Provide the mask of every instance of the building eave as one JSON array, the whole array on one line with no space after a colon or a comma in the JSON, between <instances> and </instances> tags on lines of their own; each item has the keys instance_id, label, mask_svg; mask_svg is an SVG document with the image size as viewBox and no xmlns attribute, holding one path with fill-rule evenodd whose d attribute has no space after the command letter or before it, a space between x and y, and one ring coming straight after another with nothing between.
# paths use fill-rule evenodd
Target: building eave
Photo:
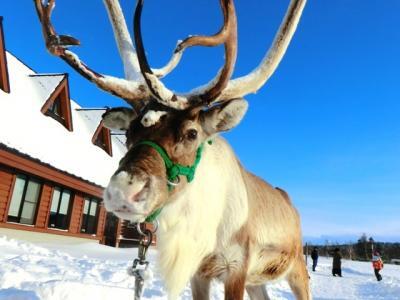
<instances>
[{"instance_id":1,"label":"building eave","mask_svg":"<svg viewBox=\"0 0 400 300\"><path fill-rule=\"evenodd\" d=\"M71 188L98 198L102 198L104 187L98 185L90 181L75 175L59 169L51 165L18 150L10 147L0 142L0 164L26 172L45 179L49 181L58 183Z\"/></svg>"}]
</instances>

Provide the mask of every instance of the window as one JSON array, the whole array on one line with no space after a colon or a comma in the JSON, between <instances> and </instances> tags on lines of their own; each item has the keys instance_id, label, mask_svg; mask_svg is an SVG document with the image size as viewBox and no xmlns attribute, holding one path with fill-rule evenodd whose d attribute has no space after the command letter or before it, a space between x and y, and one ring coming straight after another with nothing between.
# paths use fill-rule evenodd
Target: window
<instances>
[{"instance_id":1,"label":"window","mask_svg":"<svg viewBox=\"0 0 400 300\"><path fill-rule=\"evenodd\" d=\"M64 77L60 82L55 90L47 100L41 109L42 113L54 119L60 123L70 131L73 131L72 122L71 107L69 95L68 80L66 75L54 75L55 76L62 76ZM35 74L30 76L33 77L40 81L42 78L46 78L53 75L46 75Z\"/></svg>"},{"instance_id":2,"label":"window","mask_svg":"<svg viewBox=\"0 0 400 300\"><path fill-rule=\"evenodd\" d=\"M17 175L13 191L10 205L8 215L7 221L19 223L24 224L33 225L36 213L37 205L41 189L41 184L37 181L32 179L27 176L23 175Z\"/></svg>"},{"instance_id":3,"label":"window","mask_svg":"<svg viewBox=\"0 0 400 300\"><path fill-rule=\"evenodd\" d=\"M56 228L65 230L68 229L69 224L71 195L71 191L57 187L55 187L53 192L50 210L50 214L48 227L52 228Z\"/></svg>"},{"instance_id":4,"label":"window","mask_svg":"<svg viewBox=\"0 0 400 300\"><path fill-rule=\"evenodd\" d=\"M81 228L81 232L83 233L92 234L96 234L97 225L98 217L98 206L99 200L94 199L90 198L84 198L84 205L82 223Z\"/></svg>"},{"instance_id":5,"label":"window","mask_svg":"<svg viewBox=\"0 0 400 300\"><path fill-rule=\"evenodd\" d=\"M96 145L102 149L111 156L112 156L112 151L111 134L109 129L105 127L104 128L103 122L101 122L95 132L95 133L92 138L92 143Z\"/></svg>"},{"instance_id":6,"label":"window","mask_svg":"<svg viewBox=\"0 0 400 300\"><path fill-rule=\"evenodd\" d=\"M50 106L45 114L53 118L59 122L63 125L66 126L66 120L62 112L61 104L61 100L60 97L57 97L50 105Z\"/></svg>"},{"instance_id":7,"label":"window","mask_svg":"<svg viewBox=\"0 0 400 300\"><path fill-rule=\"evenodd\" d=\"M10 89L9 76L8 72L6 55L4 35L2 23L3 18L0 15L0 89L7 93L10 93Z\"/></svg>"}]
</instances>

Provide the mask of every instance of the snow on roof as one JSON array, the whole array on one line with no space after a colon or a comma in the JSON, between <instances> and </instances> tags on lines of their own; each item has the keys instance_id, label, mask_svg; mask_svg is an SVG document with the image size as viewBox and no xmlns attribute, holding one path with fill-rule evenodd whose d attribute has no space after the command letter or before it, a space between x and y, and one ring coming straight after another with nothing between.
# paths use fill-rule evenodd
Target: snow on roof
<instances>
[{"instance_id":1,"label":"snow on roof","mask_svg":"<svg viewBox=\"0 0 400 300\"><path fill-rule=\"evenodd\" d=\"M113 157L111 157L102 149L92 144L92 137L101 120L102 111L76 111L82 107L71 99L73 131L69 131L61 124L52 118L41 113L41 108L67 74L37 74L8 52L7 57L11 89L11 93L7 94L0 90L0 142L23 153L50 165L60 170L77 176L101 186L106 186L111 175L117 168L119 160L124 154L126 150L122 139L112 136Z\"/></svg>"},{"instance_id":2,"label":"snow on roof","mask_svg":"<svg viewBox=\"0 0 400 300\"><path fill-rule=\"evenodd\" d=\"M41 100L42 99L48 99L55 89L61 82L66 76L66 74L32 74L28 76L30 76L32 81L36 83L39 88L37 90L40 95Z\"/></svg>"}]
</instances>

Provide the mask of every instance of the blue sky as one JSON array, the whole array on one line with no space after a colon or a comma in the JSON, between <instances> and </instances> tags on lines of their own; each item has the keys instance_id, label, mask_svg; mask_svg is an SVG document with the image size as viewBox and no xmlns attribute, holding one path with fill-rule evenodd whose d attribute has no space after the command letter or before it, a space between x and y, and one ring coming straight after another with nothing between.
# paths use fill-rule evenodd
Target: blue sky
<instances>
[{"instance_id":1,"label":"blue sky","mask_svg":"<svg viewBox=\"0 0 400 300\"><path fill-rule=\"evenodd\" d=\"M304 235L308 237L328 236L354 239L364 232L382 240L400 240L400 118L400 41L399 22L400 0L309 0L298 29L287 53L275 74L257 94L246 97L250 104L250 109L241 125L226 135L245 166L271 183L288 191L301 214ZM38 72L69 72L72 97L83 106L94 107L122 105L122 101L101 91L77 75L64 63L46 52L32 1L5 1L1 6L7 49ZM155 67L160 67L168 60L177 40L192 34L212 34L220 27L221 18L218 0L187 1L183 0L165 1L146 0L143 16L143 32L150 63ZM81 40L82 46L74 50L96 71L122 77L122 68L102 1L58 0L53 19L59 33L72 35ZM258 64L270 44L288 4L289 0L236 0L239 25L239 53L234 76L245 75ZM180 91L186 91L211 79L223 62L223 48L189 48L180 65L165 81L168 87ZM135 0L122 0L123 7L130 25Z\"/></svg>"}]
</instances>

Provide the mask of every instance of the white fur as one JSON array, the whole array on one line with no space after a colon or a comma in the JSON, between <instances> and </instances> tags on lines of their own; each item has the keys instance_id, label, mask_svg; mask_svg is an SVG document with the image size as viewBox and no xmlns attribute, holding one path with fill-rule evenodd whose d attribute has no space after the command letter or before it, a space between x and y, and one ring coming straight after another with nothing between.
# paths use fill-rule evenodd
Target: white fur
<instances>
[{"instance_id":1,"label":"white fur","mask_svg":"<svg viewBox=\"0 0 400 300\"><path fill-rule=\"evenodd\" d=\"M301 247L299 221L296 211L289 202L279 196L279 192L266 184L262 188L271 189L267 196L276 200L255 202L255 198L248 194L248 191L257 192L247 180L254 180L241 167L229 145L221 137L214 137L212 146L206 143L200 163L197 168L194 180L168 199L159 217L160 225L157 234L158 238L159 258L158 265L163 276L170 299L176 299L207 257L212 257L211 274L224 282L246 271L246 285L261 285L267 280L263 274L268 263L281 259L282 253L287 253L287 263L276 277L284 277L291 272L294 261L293 255L296 247ZM129 175L123 171L121 175L114 175L105 193L105 203L108 210L115 211L112 206L132 205L135 216L116 212L119 217L139 222L151 212L151 208L141 203L130 203L125 199L141 189L140 187L125 186ZM248 248L236 239L241 230L248 230L251 228L251 243ZM152 191L152 185L157 179L151 177L149 191ZM158 193L151 196L156 198ZM159 203L156 199L153 203Z\"/></svg>"},{"instance_id":2,"label":"white fur","mask_svg":"<svg viewBox=\"0 0 400 300\"><path fill-rule=\"evenodd\" d=\"M118 131L121 130L127 130L132 120L136 117L136 113L132 110L125 108L118 111L108 112L104 114L102 118L104 126L109 129Z\"/></svg>"},{"instance_id":3,"label":"white fur","mask_svg":"<svg viewBox=\"0 0 400 300\"><path fill-rule=\"evenodd\" d=\"M225 272L218 278L222 281L223 281L227 280L229 276L240 273L241 270L243 266L244 256L243 249L240 245L236 244L233 244L224 249L223 253L221 255L221 261L217 264L224 266L225 270Z\"/></svg>"},{"instance_id":4,"label":"white fur","mask_svg":"<svg viewBox=\"0 0 400 300\"><path fill-rule=\"evenodd\" d=\"M167 114L167 112L165 111L159 111L149 110L143 117L141 121L141 124L145 127L150 127L156 124L162 116Z\"/></svg>"},{"instance_id":5,"label":"white fur","mask_svg":"<svg viewBox=\"0 0 400 300\"><path fill-rule=\"evenodd\" d=\"M230 241L232 234L238 230L247 219L247 207L245 186L235 157L227 143L218 137L212 145L206 145L201 162L196 172L195 180L186 187L169 205L165 206L159 218L160 226L158 234L159 262L160 267L166 281L166 285L172 299L178 296L180 292L197 270L202 259L217 248L226 253L225 257L238 259L237 251L233 251ZM234 218L235 222L225 222Z\"/></svg>"}]
</instances>

